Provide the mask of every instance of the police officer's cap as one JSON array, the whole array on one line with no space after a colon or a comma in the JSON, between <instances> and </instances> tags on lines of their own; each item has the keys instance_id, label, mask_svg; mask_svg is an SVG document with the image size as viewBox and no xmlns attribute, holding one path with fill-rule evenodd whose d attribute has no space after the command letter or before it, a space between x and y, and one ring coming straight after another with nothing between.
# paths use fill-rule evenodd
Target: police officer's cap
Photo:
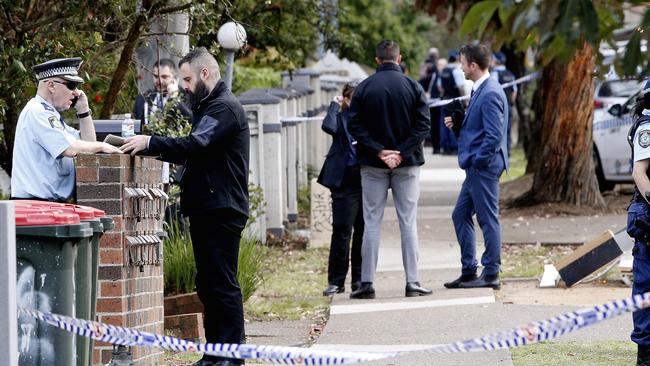
<instances>
[{"instance_id":1,"label":"police officer's cap","mask_svg":"<svg viewBox=\"0 0 650 366\"><path fill-rule=\"evenodd\" d=\"M45 79L52 77L59 77L63 79L80 83L85 82L78 74L78 70L83 62L81 58L63 58L61 59L55 59L33 66L32 69L39 81Z\"/></svg>"},{"instance_id":2,"label":"police officer's cap","mask_svg":"<svg viewBox=\"0 0 650 366\"><path fill-rule=\"evenodd\" d=\"M650 93L650 79L649 77L642 91L642 93L644 96Z\"/></svg>"},{"instance_id":3,"label":"police officer's cap","mask_svg":"<svg viewBox=\"0 0 650 366\"><path fill-rule=\"evenodd\" d=\"M493 54L494 59L500 64L505 64L506 60L506 55L502 52L497 52Z\"/></svg>"}]
</instances>

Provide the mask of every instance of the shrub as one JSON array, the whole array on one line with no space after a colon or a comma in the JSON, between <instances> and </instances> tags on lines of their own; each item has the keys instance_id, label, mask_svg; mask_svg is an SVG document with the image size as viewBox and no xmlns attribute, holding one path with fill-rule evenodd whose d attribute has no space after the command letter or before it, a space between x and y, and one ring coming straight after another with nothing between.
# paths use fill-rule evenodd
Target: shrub
<instances>
[{"instance_id":1,"label":"shrub","mask_svg":"<svg viewBox=\"0 0 650 366\"><path fill-rule=\"evenodd\" d=\"M164 286L166 294L189 293L195 291L195 281L196 269L191 240L187 223L182 217L178 216L172 219L170 223L165 223L167 231L167 236L164 240L163 248L164 262Z\"/></svg>"}]
</instances>

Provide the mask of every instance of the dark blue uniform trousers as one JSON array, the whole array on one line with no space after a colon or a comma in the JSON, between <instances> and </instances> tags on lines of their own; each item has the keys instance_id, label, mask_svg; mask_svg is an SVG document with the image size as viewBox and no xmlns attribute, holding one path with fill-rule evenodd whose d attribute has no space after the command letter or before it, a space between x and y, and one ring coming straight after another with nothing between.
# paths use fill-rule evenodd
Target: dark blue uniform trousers
<instances>
[{"instance_id":1,"label":"dark blue uniform trousers","mask_svg":"<svg viewBox=\"0 0 650 366\"><path fill-rule=\"evenodd\" d=\"M197 270L196 279L197 293L204 306L204 326L207 343L233 343L238 344L245 343L243 306L241 290L237 278L239 246L242 231L247 221L247 217L241 213L229 208L224 208L189 217L190 221L190 231ZM224 358L204 355L203 359L215 361L224 360ZM230 360L236 363L244 363L238 360Z\"/></svg>"},{"instance_id":2,"label":"dark blue uniform trousers","mask_svg":"<svg viewBox=\"0 0 650 366\"><path fill-rule=\"evenodd\" d=\"M363 238L364 226L360 169L358 166L347 166L345 170L343 181L340 188L331 189L332 205L332 216L333 224L328 265L328 283L343 288L351 260L351 279L352 283L361 281L361 250ZM350 252L350 241L352 237L352 249Z\"/></svg>"},{"instance_id":3,"label":"dark blue uniform trousers","mask_svg":"<svg viewBox=\"0 0 650 366\"><path fill-rule=\"evenodd\" d=\"M643 243L637 240L634 245L633 252L634 259L633 264L633 287L632 289L633 295L642 294L650 291L650 259L647 246ZM632 341L642 346L650 347L650 309L643 309L633 313L633 318L634 328L631 337Z\"/></svg>"},{"instance_id":4,"label":"dark blue uniform trousers","mask_svg":"<svg viewBox=\"0 0 650 366\"><path fill-rule=\"evenodd\" d=\"M463 184L455 207L452 216L456 234L461 250L462 275L476 274L477 265L476 254L476 240L473 219L473 215L476 214L479 225L483 233L486 248L480 261L484 268L483 273L487 275L497 275L500 268L501 231L498 219L499 178L504 169L503 159L497 154L488 167L480 169L472 167L466 170L466 178Z\"/></svg>"}]
</instances>

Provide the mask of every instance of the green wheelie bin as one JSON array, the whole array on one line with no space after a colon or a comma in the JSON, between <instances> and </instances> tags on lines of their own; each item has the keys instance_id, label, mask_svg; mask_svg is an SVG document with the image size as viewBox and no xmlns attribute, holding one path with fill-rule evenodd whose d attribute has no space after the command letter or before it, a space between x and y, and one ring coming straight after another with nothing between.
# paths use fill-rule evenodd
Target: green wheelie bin
<instances>
[{"instance_id":1,"label":"green wheelie bin","mask_svg":"<svg viewBox=\"0 0 650 366\"><path fill-rule=\"evenodd\" d=\"M59 209L50 207L51 203L34 201L16 201L16 243L17 265L17 294L19 306L44 312L76 317L75 275L78 249L84 246L88 247L94 231L88 222L81 222L78 214L63 211ZM76 361L75 335L46 324L41 323L29 315L22 314L19 319L19 365L74 365Z\"/></svg>"}]
</instances>

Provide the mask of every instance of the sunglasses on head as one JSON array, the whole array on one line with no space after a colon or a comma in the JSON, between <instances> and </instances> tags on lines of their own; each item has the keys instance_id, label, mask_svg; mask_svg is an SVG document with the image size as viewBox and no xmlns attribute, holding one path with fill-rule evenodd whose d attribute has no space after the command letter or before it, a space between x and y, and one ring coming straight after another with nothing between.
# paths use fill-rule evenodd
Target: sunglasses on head
<instances>
[{"instance_id":1,"label":"sunglasses on head","mask_svg":"<svg viewBox=\"0 0 650 366\"><path fill-rule=\"evenodd\" d=\"M57 83L65 85L67 88L68 89L72 91L76 89L79 83L78 82L70 81L66 81L52 80L51 78L51 81Z\"/></svg>"}]
</instances>

